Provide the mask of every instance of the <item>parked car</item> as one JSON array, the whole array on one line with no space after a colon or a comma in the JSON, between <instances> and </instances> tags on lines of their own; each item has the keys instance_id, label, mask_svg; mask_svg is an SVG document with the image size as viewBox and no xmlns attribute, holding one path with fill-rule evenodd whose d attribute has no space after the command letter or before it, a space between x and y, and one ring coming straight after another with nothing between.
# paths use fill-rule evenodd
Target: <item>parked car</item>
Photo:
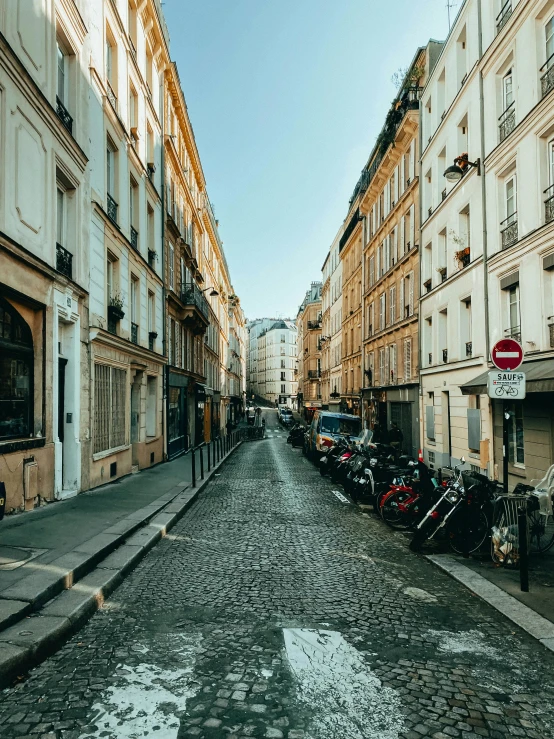
<instances>
[{"instance_id":1,"label":"parked car","mask_svg":"<svg viewBox=\"0 0 554 739\"><path fill-rule=\"evenodd\" d=\"M289 408L285 408L280 410L279 414L278 419L283 426L287 427L292 426L293 422L293 417L292 412Z\"/></svg>"},{"instance_id":2,"label":"parked car","mask_svg":"<svg viewBox=\"0 0 554 739\"><path fill-rule=\"evenodd\" d=\"M361 433L361 418L355 415L337 413L333 413L328 411L315 410L311 423L305 436L305 451L307 455L316 458L321 457L334 444L337 439L347 437L359 437Z\"/></svg>"}]
</instances>

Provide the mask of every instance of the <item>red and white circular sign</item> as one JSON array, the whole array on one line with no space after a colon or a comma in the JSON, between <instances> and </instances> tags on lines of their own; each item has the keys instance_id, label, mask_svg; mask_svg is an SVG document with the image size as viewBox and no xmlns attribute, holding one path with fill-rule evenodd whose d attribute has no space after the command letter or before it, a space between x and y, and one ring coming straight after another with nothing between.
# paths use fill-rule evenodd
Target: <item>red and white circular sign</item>
<instances>
[{"instance_id":1,"label":"red and white circular sign","mask_svg":"<svg viewBox=\"0 0 554 739\"><path fill-rule=\"evenodd\" d=\"M491 351L491 356L493 364L499 369L505 371L513 371L519 368L523 361L523 350L519 342L511 338L506 338L496 342Z\"/></svg>"}]
</instances>

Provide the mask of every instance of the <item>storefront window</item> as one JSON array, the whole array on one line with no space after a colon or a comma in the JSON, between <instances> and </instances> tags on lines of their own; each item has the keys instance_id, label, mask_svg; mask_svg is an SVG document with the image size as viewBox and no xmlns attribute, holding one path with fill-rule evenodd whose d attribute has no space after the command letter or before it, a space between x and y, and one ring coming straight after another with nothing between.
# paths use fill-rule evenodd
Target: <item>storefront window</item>
<instances>
[{"instance_id":1,"label":"storefront window","mask_svg":"<svg viewBox=\"0 0 554 739\"><path fill-rule=\"evenodd\" d=\"M169 440L171 441L183 436L183 427L181 419L181 396L183 389L179 387L173 387L169 386L169 402L168 425Z\"/></svg>"},{"instance_id":2,"label":"storefront window","mask_svg":"<svg viewBox=\"0 0 554 739\"><path fill-rule=\"evenodd\" d=\"M33 363L33 347L31 331L19 314L8 302L0 297L0 440L30 436L32 432Z\"/></svg>"},{"instance_id":3,"label":"storefront window","mask_svg":"<svg viewBox=\"0 0 554 739\"><path fill-rule=\"evenodd\" d=\"M523 416L522 403L512 403L509 408L510 415L509 442L509 460L511 464L520 465L524 465L524 435Z\"/></svg>"}]
</instances>

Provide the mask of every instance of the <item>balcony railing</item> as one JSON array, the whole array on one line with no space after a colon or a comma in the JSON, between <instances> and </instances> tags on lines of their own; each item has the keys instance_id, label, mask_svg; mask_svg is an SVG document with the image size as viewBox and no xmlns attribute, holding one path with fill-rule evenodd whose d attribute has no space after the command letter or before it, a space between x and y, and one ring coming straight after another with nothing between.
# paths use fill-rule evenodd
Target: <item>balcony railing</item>
<instances>
[{"instance_id":1,"label":"balcony railing","mask_svg":"<svg viewBox=\"0 0 554 739\"><path fill-rule=\"evenodd\" d=\"M72 134L73 119L70 115L66 108L58 96L56 96L56 110L57 114L67 131Z\"/></svg>"},{"instance_id":2,"label":"balcony railing","mask_svg":"<svg viewBox=\"0 0 554 739\"><path fill-rule=\"evenodd\" d=\"M114 92L109 81L107 81L106 86L107 98L114 110L115 111L117 111L117 97Z\"/></svg>"},{"instance_id":3,"label":"balcony railing","mask_svg":"<svg viewBox=\"0 0 554 739\"><path fill-rule=\"evenodd\" d=\"M113 223L117 225L118 205L111 195L107 192L107 212L108 216Z\"/></svg>"},{"instance_id":4,"label":"balcony railing","mask_svg":"<svg viewBox=\"0 0 554 739\"><path fill-rule=\"evenodd\" d=\"M339 252L341 251L348 241L352 233L355 229L358 223L364 219L360 212L358 207L353 214L339 242Z\"/></svg>"},{"instance_id":5,"label":"balcony railing","mask_svg":"<svg viewBox=\"0 0 554 739\"><path fill-rule=\"evenodd\" d=\"M514 212L500 224L501 229L502 249L508 248L518 241L518 227L517 212Z\"/></svg>"},{"instance_id":6,"label":"balcony railing","mask_svg":"<svg viewBox=\"0 0 554 739\"><path fill-rule=\"evenodd\" d=\"M321 377L321 373L320 370L308 370L308 378L311 379L317 379Z\"/></svg>"},{"instance_id":7,"label":"balcony railing","mask_svg":"<svg viewBox=\"0 0 554 739\"><path fill-rule=\"evenodd\" d=\"M466 357L471 357L472 355L472 342L470 341L468 342L466 342L465 347Z\"/></svg>"},{"instance_id":8,"label":"balcony railing","mask_svg":"<svg viewBox=\"0 0 554 739\"><path fill-rule=\"evenodd\" d=\"M448 189L444 188L441 194L441 200L444 201L446 199L447 195L447 190Z\"/></svg>"},{"instance_id":9,"label":"balcony railing","mask_svg":"<svg viewBox=\"0 0 554 739\"><path fill-rule=\"evenodd\" d=\"M504 331L505 336L516 340L521 343L521 326L514 326L510 327Z\"/></svg>"},{"instance_id":10,"label":"balcony railing","mask_svg":"<svg viewBox=\"0 0 554 739\"><path fill-rule=\"evenodd\" d=\"M56 267L57 271L72 279L72 259L73 255L60 244L56 243Z\"/></svg>"},{"instance_id":11,"label":"balcony railing","mask_svg":"<svg viewBox=\"0 0 554 739\"><path fill-rule=\"evenodd\" d=\"M138 332L139 328L137 324L135 323L131 323L131 342L135 344L138 344Z\"/></svg>"},{"instance_id":12,"label":"balcony railing","mask_svg":"<svg viewBox=\"0 0 554 739\"><path fill-rule=\"evenodd\" d=\"M307 328L310 330L315 330L320 329L322 324L321 321L308 321L307 324Z\"/></svg>"},{"instance_id":13,"label":"balcony railing","mask_svg":"<svg viewBox=\"0 0 554 739\"><path fill-rule=\"evenodd\" d=\"M513 101L499 118L499 134L500 142L504 141L507 137L515 129L515 101Z\"/></svg>"},{"instance_id":14,"label":"balcony railing","mask_svg":"<svg viewBox=\"0 0 554 739\"><path fill-rule=\"evenodd\" d=\"M554 323L549 323L548 326L549 332L550 348L554 348Z\"/></svg>"},{"instance_id":15,"label":"balcony railing","mask_svg":"<svg viewBox=\"0 0 554 739\"><path fill-rule=\"evenodd\" d=\"M541 78L541 85L542 97L544 97L554 89L554 54L549 57L549 58L546 62L541 68L541 72L545 70Z\"/></svg>"},{"instance_id":16,"label":"balcony railing","mask_svg":"<svg viewBox=\"0 0 554 739\"><path fill-rule=\"evenodd\" d=\"M554 185L552 185L543 192L547 196L545 201L545 223L548 223L554 220Z\"/></svg>"},{"instance_id":17,"label":"balcony railing","mask_svg":"<svg viewBox=\"0 0 554 739\"><path fill-rule=\"evenodd\" d=\"M508 21L512 14L512 0L508 0L501 9L496 19L496 27L497 35L501 31Z\"/></svg>"},{"instance_id":18,"label":"balcony railing","mask_svg":"<svg viewBox=\"0 0 554 739\"><path fill-rule=\"evenodd\" d=\"M448 351L447 349L443 349L442 352L442 359L443 363L447 363L448 361Z\"/></svg>"},{"instance_id":19,"label":"balcony railing","mask_svg":"<svg viewBox=\"0 0 554 739\"><path fill-rule=\"evenodd\" d=\"M181 299L184 304L194 306L199 309L199 310L205 318L209 320L209 305L205 296L195 283L183 283L181 294Z\"/></svg>"},{"instance_id":20,"label":"balcony railing","mask_svg":"<svg viewBox=\"0 0 554 739\"><path fill-rule=\"evenodd\" d=\"M138 247L138 232L135 228L131 226L130 231L130 241L133 248L137 251L139 250Z\"/></svg>"}]
</instances>

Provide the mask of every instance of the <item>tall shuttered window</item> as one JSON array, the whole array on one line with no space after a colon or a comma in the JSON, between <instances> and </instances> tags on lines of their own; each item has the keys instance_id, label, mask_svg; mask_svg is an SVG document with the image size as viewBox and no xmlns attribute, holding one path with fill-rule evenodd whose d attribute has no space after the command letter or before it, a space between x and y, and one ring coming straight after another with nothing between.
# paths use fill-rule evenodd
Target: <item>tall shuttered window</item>
<instances>
[{"instance_id":1,"label":"tall shuttered window","mask_svg":"<svg viewBox=\"0 0 554 739\"><path fill-rule=\"evenodd\" d=\"M125 445L126 441L125 423L126 395L126 371L101 364L95 364L95 419L94 442L94 454Z\"/></svg>"}]
</instances>

